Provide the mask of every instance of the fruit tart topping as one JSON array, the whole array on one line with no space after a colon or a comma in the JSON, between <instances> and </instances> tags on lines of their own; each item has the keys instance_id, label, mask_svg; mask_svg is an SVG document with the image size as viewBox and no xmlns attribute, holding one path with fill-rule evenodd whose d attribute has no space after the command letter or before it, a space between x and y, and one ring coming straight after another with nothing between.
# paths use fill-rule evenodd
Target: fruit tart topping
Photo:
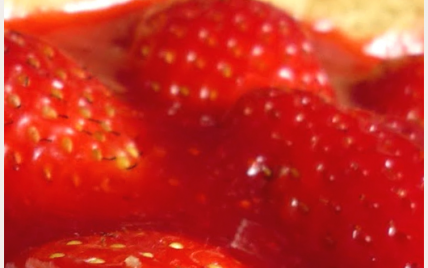
<instances>
[{"instance_id":1,"label":"fruit tart topping","mask_svg":"<svg viewBox=\"0 0 428 268\"><path fill-rule=\"evenodd\" d=\"M204 1L192 0L172 4L164 8L142 15L140 22L136 29L130 55L129 65L119 78L129 90L130 100L140 106L156 105L157 109L165 108L161 113L175 114L183 110L201 118L216 118L222 110L227 110L233 102L248 90L260 86L292 87L313 92L329 100L334 99L334 93L312 50L312 45L305 37L297 22L286 13L270 5L256 1L238 0L227 1L215 0Z\"/></svg>"}]
</instances>

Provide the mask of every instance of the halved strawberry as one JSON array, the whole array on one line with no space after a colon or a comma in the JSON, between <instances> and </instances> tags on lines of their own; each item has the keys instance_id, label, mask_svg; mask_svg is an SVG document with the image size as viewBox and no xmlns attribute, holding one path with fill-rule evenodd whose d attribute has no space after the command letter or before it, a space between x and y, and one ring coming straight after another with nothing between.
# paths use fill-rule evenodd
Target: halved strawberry
<instances>
[{"instance_id":1,"label":"halved strawberry","mask_svg":"<svg viewBox=\"0 0 428 268\"><path fill-rule=\"evenodd\" d=\"M424 201L424 184L423 151L407 139L353 111L343 111L310 93L263 89L253 93L242 99L226 121L230 129L224 134L230 141L223 143L224 149L231 151L248 162L247 167L242 167L242 173L246 172L246 176L263 185L269 201L281 217L279 231L288 240L288 250L308 263L310 267L343 267L352 268L371 267L384 268L423 267ZM242 150L246 152L243 158Z\"/></svg>"},{"instance_id":2,"label":"halved strawberry","mask_svg":"<svg viewBox=\"0 0 428 268\"><path fill-rule=\"evenodd\" d=\"M424 116L424 54L417 56L409 56L398 59L390 60L386 60L377 66L371 74L359 80L351 85L350 96L350 101L360 107L382 114L396 116L401 118L419 123L423 126Z\"/></svg>"},{"instance_id":3,"label":"halved strawberry","mask_svg":"<svg viewBox=\"0 0 428 268\"><path fill-rule=\"evenodd\" d=\"M32 250L22 256L17 260L6 265L6 267L24 268L46 268L50 267L63 268L96 267L114 267L141 268L146 267L169 268L183 267L230 268L238 268L249 267L236 260L222 248L211 245L204 241L192 240L182 235L163 233L152 231L121 231L97 235L73 237L49 243Z\"/></svg>"},{"instance_id":4,"label":"halved strawberry","mask_svg":"<svg viewBox=\"0 0 428 268\"><path fill-rule=\"evenodd\" d=\"M225 1L219 0L191 0L177 2L158 9L144 12L135 32L134 40L129 56L129 67L118 77L129 89L129 99L141 107L152 107L161 113L172 115L183 112L200 124L211 124L246 91L258 86L266 86L291 87L313 92L327 99L334 99L334 94L312 51L311 43L306 39L295 20L286 13L270 5L258 1L238 0Z\"/></svg>"}]
</instances>

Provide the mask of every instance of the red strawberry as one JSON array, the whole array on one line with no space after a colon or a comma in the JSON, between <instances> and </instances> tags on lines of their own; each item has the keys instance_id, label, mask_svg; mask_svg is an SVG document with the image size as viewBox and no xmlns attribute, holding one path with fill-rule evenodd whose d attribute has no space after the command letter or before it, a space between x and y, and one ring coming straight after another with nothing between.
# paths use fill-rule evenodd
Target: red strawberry
<instances>
[{"instance_id":1,"label":"red strawberry","mask_svg":"<svg viewBox=\"0 0 428 268\"><path fill-rule=\"evenodd\" d=\"M139 106L154 106L163 113L171 115L178 113L185 113L201 124L212 124L216 118L247 90L259 86L274 86L298 88L316 93L328 99L334 98L334 94L312 51L311 45L306 39L296 22L287 14L270 5L252 0L191 0L174 3L164 8L144 13L135 33L135 39L130 52L130 66L119 79L130 89L130 98Z\"/></svg>"},{"instance_id":2,"label":"red strawberry","mask_svg":"<svg viewBox=\"0 0 428 268\"><path fill-rule=\"evenodd\" d=\"M247 267L230 256L224 249L198 241L192 240L181 235L168 234L151 231L122 231L105 234L70 238L49 243L32 250L13 263L9 263L6 267L25 268L45 268L49 267L64 268L95 267L151 268L199 267L214 268L240 268Z\"/></svg>"},{"instance_id":3,"label":"red strawberry","mask_svg":"<svg viewBox=\"0 0 428 268\"><path fill-rule=\"evenodd\" d=\"M350 98L357 106L374 111L381 114L391 115L403 118L411 121L415 121L423 125L424 115L424 55L418 56L410 56L396 60L388 60L383 62L374 70L372 74L351 85Z\"/></svg>"},{"instance_id":4,"label":"red strawberry","mask_svg":"<svg viewBox=\"0 0 428 268\"><path fill-rule=\"evenodd\" d=\"M311 94L303 92L289 92L265 89L251 94L240 101L228 118L229 130L225 134L231 141L223 144L224 148L245 148L248 164L246 174L255 181L265 181L266 192L270 192L270 201L281 217L282 235L288 239L289 250L309 263L309 267L329 268L336 267L359 268L363 267L384 268L423 267L424 223L423 151L407 139L351 111L343 111Z\"/></svg>"},{"instance_id":5,"label":"red strawberry","mask_svg":"<svg viewBox=\"0 0 428 268\"><path fill-rule=\"evenodd\" d=\"M198 236L227 245L232 244L248 255L261 259L261 267L271 267L270 260L264 257L277 252L277 246L272 246L275 236L262 221L268 212L260 212L259 205L250 207L246 205L249 199L261 199L260 184L247 180L237 181L233 178L238 176L232 159L217 154L216 147L219 141L215 129L185 129L169 127L163 122L140 116L114 98L106 88L55 49L44 43L30 37L7 31L5 38L5 175L5 197L6 261L22 249L78 232L82 234L90 233L94 230L105 231L116 229L123 224L159 223L169 230L186 230Z\"/></svg>"},{"instance_id":6,"label":"red strawberry","mask_svg":"<svg viewBox=\"0 0 428 268\"><path fill-rule=\"evenodd\" d=\"M114 99L109 91L96 80L55 49L44 43L30 37L7 31L5 35L5 90L4 94L5 108L5 156L4 166L5 181L6 255L17 247L21 247L20 240L44 239L40 232L31 233L30 229L45 228L47 237L65 226L78 226L79 220L87 221L91 218L110 216L118 217L131 212L123 210L129 206L126 195L132 196L132 189L141 188L144 181L140 179L147 165L138 141L139 136L146 138L145 130L140 122L140 115Z\"/></svg>"}]
</instances>

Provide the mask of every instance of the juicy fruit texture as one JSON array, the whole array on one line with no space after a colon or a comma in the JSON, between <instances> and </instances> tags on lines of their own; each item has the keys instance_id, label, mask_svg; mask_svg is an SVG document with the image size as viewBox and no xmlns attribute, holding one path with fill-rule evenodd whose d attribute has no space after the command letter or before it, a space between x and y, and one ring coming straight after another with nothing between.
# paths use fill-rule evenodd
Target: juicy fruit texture
<instances>
[{"instance_id":1,"label":"juicy fruit texture","mask_svg":"<svg viewBox=\"0 0 428 268\"><path fill-rule=\"evenodd\" d=\"M50 267L63 268L95 267L117 267L140 268L144 267L169 268L181 267L232 268L241 268L246 267L230 256L221 248L202 243L179 235L167 234L151 231L121 231L100 235L96 235L84 237L75 237L54 242L49 243L33 250L28 253L23 255L18 261L10 264L17 268L31 267L36 268Z\"/></svg>"},{"instance_id":2,"label":"juicy fruit texture","mask_svg":"<svg viewBox=\"0 0 428 268\"><path fill-rule=\"evenodd\" d=\"M353 47L323 33L312 33L308 42L296 22L282 12L262 3L241 0L219 1L188 0L144 12L134 36L126 35L142 10L106 13L96 12L85 18L94 22L88 31L84 19L74 24L68 16L71 29L55 23L54 29L67 37L56 43L89 66L91 61L108 69L107 78L117 82L110 74L122 66L106 59L108 55L128 64L118 79L131 89L127 97L137 108L124 104L94 78L53 48L32 38L9 32L5 34L5 104L5 195L6 261L19 251L31 249L16 263L16 267L165 267L161 261L166 261L169 266L283 268L362 268L420 268L423 261L423 127L417 122L355 110L343 111L328 103L335 98L322 70L348 82L358 74L367 72L378 60L362 54L358 43ZM137 232L119 232L100 235L124 227L184 234L191 239L163 234L147 231L143 240ZM194 251L200 247L220 254L214 254L215 259L194 258ZM122 58L121 49L134 42L128 59ZM37 247L42 243L74 235L78 237ZM255 88L263 88L246 96L230 111L236 100ZM21 21L22 30L40 27ZM44 18L46 30L51 31L51 18ZM223 250L233 255L242 265L235 263ZM81 51L73 53L72 41ZM199 122L189 126L188 119ZM321 70L315 57L321 58ZM88 57L97 50L96 57Z\"/></svg>"},{"instance_id":3,"label":"juicy fruit texture","mask_svg":"<svg viewBox=\"0 0 428 268\"><path fill-rule=\"evenodd\" d=\"M383 62L374 70L372 74L357 82L351 86L350 96L351 100L357 106L374 111L378 113L399 117L422 124L424 120L424 55L418 56L410 56L396 60L390 60Z\"/></svg>"},{"instance_id":4,"label":"juicy fruit texture","mask_svg":"<svg viewBox=\"0 0 428 268\"><path fill-rule=\"evenodd\" d=\"M313 92L329 99L335 98L326 76L320 68L318 62L312 52L312 48L297 24L288 14L269 5L257 1L239 0L226 1L212 0L206 1L198 0L183 1L144 14L135 32L135 37L130 54L130 64L119 78L130 89L130 98L139 106L155 105L163 113L173 114L187 112L203 124L209 124L226 110L247 90L261 86L272 86L296 88Z\"/></svg>"},{"instance_id":5,"label":"juicy fruit texture","mask_svg":"<svg viewBox=\"0 0 428 268\"><path fill-rule=\"evenodd\" d=\"M261 90L245 97L232 112L228 121L230 131L226 134L233 142L234 148L246 148L248 155L252 155L254 160L247 172L254 180L267 181L270 201L282 218L282 234L289 239L290 249L309 263L309 267L392 267L396 268L411 267L423 267L423 201L424 197L423 176L423 151L406 139L362 117L352 111L342 111L310 94L302 92L293 93L276 90ZM232 144L225 144L226 149Z\"/></svg>"},{"instance_id":6,"label":"juicy fruit texture","mask_svg":"<svg viewBox=\"0 0 428 268\"><path fill-rule=\"evenodd\" d=\"M7 31L5 35L5 132L5 201L6 235L12 235L14 229L10 229L22 224L25 231L27 226L30 230L29 221L37 227L37 222L41 221L40 226L51 217L57 218L90 217L112 213L122 213L120 207L126 203L121 195L130 194L131 186L142 184L141 180L136 180L144 170L144 161L138 141L139 137L145 135L139 114L123 105L113 97L109 91L94 78L81 69L57 50L42 42L30 37ZM26 236L18 232L18 236L26 240ZM7 250L12 250L13 246L8 245ZM115 205L108 207L109 202Z\"/></svg>"},{"instance_id":7,"label":"juicy fruit texture","mask_svg":"<svg viewBox=\"0 0 428 268\"><path fill-rule=\"evenodd\" d=\"M107 89L55 49L33 38L8 31L5 36L5 148L5 192L6 261L24 248L76 233L89 234L95 231L108 231L127 224L138 225L152 224L168 230L181 230L235 248L240 252L247 242L257 244L244 251L245 259L260 258L269 254L268 245L254 233L271 239L268 223L273 221L272 217L267 220L263 219L268 212L256 212L262 205L248 207L248 200L253 199L261 200L261 187L245 177L237 180L242 170L241 159L234 159L216 150L219 141L216 129L186 129L167 125L162 121L141 115L115 99ZM270 267L262 261L259 267Z\"/></svg>"}]
</instances>

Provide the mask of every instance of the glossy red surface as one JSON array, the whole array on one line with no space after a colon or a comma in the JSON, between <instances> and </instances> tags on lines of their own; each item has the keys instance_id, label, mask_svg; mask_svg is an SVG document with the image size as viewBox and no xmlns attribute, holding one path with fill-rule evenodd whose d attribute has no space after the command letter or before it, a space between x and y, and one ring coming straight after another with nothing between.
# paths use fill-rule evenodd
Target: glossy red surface
<instances>
[{"instance_id":1,"label":"glossy red surface","mask_svg":"<svg viewBox=\"0 0 428 268\"><path fill-rule=\"evenodd\" d=\"M423 151L418 145L423 144L423 128L416 129L395 119L337 107L306 91L318 91L299 80L286 85L294 90L267 89L268 85L285 86L273 76L275 72L266 72L267 79L254 76L255 55L232 60L222 47L198 46L199 52L213 61L227 57L240 72L237 80L224 79L212 65L206 72L185 74L190 68L183 58L171 66L158 61L155 52L146 63L129 56L135 56L146 41L160 52L169 43L184 57L197 39L196 35L177 41L157 22L162 15L156 13L147 21L153 23L149 37L142 35L141 27L148 19L139 17L153 6L148 1L134 1L108 10L74 14L49 14L5 22L5 26L41 37L59 48L94 74L94 78L50 45L8 33L5 37L5 112L5 226L6 260L10 261L23 250L76 234L87 235L127 228L182 233L187 237L222 249L248 267L261 268L366 267L387 268L419 267L423 260ZM349 105L348 86L370 73L380 60L362 53L363 42L352 41L335 31L321 33L307 26L298 25L280 11L271 11L275 20L286 19L292 32L268 37L263 47L266 58L276 68L279 62L275 41L290 35L302 46L307 39L312 51L292 58L287 63L299 72L306 71L298 64L302 59L306 66L318 65L316 70L328 73L341 105ZM164 108L181 99L166 92L159 94L144 94L126 86L147 82L142 74L158 79L166 89L175 81L193 83L198 90L204 80L221 89L221 102L214 103L217 119L210 124L191 124L192 117L199 118L206 107L195 96L185 100L187 112L168 114ZM236 32L235 28L224 27L215 40L225 42L235 35L243 42L243 53L248 54L257 42L251 41L252 32ZM199 16L191 26L180 14L167 25L185 24L197 33L201 25L211 28L217 25L209 19ZM139 74L137 80L117 80L117 74L125 70ZM263 25L264 18L249 18L250 29ZM234 88L243 78L257 90ZM69 267L78 258L56 263L59 268ZM41 259L46 258L45 250L53 246L34 250ZM135 243L134 235L125 235L124 242ZM327 86L320 91L330 94ZM299 28L304 28L305 38Z\"/></svg>"},{"instance_id":2,"label":"glossy red surface","mask_svg":"<svg viewBox=\"0 0 428 268\"><path fill-rule=\"evenodd\" d=\"M121 231L106 234L84 237L76 236L71 238L50 243L28 253L24 254L18 260L13 262L14 267L18 268L31 267L35 267L39 268L46 267L80 268L87 267L150 267L163 268L186 267L205 267L214 268L218 267L241 268L247 267L231 257L221 248L212 246L206 243L192 240L178 234L168 234L149 231Z\"/></svg>"}]
</instances>

